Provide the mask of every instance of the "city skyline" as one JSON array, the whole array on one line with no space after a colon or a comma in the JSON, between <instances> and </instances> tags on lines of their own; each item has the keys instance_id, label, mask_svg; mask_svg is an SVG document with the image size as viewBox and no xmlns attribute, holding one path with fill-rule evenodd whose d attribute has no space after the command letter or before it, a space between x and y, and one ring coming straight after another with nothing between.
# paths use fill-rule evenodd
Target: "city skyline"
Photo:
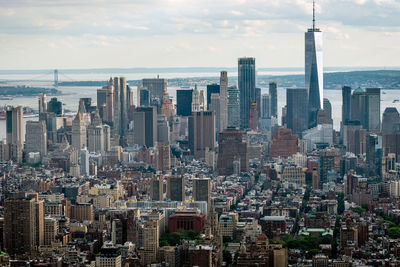
<instances>
[{"instance_id":1,"label":"city skyline","mask_svg":"<svg viewBox=\"0 0 400 267\"><path fill-rule=\"evenodd\" d=\"M0 69L67 68L137 67L234 66L237 58L245 56L258 58L258 67L298 67L303 65L303 56L302 33L311 26L312 1L290 0L276 2L266 1L219 1L215 3L211 1L136 1L132 3L125 1L119 1L107 7L103 1L91 1L84 3L73 1L36 1L3 1L0 9L1 19L0 35L4 41L0 43L0 49L6 52ZM319 28L324 31L326 40L325 55L326 66L398 66L395 56L399 48L394 45L400 40L399 25L396 15L400 9L400 4L392 0L346 0L341 1L317 1L316 8ZM371 54L370 50L379 50L381 53Z\"/></svg>"}]
</instances>

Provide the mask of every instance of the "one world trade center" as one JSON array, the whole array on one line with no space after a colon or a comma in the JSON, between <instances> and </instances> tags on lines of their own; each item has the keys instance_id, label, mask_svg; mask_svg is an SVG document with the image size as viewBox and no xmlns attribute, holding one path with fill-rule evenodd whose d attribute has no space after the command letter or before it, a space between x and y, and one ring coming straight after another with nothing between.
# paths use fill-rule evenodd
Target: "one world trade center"
<instances>
[{"instance_id":1,"label":"one world trade center","mask_svg":"<svg viewBox=\"0 0 400 267\"><path fill-rule=\"evenodd\" d=\"M308 94L309 120L308 118L309 123L308 127L311 128L317 126L317 116L318 110L322 109L323 105L323 34L315 25L315 3L313 0L313 24L312 28L308 30L305 34L305 86Z\"/></svg>"}]
</instances>

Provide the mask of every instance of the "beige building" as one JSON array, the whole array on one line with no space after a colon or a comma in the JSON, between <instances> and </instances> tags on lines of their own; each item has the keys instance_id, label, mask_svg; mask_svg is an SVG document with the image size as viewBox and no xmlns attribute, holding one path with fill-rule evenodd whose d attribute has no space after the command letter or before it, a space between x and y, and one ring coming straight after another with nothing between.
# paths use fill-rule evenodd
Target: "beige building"
<instances>
[{"instance_id":1,"label":"beige building","mask_svg":"<svg viewBox=\"0 0 400 267\"><path fill-rule=\"evenodd\" d=\"M157 159L157 170L163 172L164 172L171 169L171 157L170 146L159 143L157 146L157 154L158 152Z\"/></svg>"},{"instance_id":2,"label":"beige building","mask_svg":"<svg viewBox=\"0 0 400 267\"><path fill-rule=\"evenodd\" d=\"M273 248L273 257L274 267L287 267L288 265L288 253L287 248L283 248L281 247L279 248Z\"/></svg>"},{"instance_id":3,"label":"beige building","mask_svg":"<svg viewBox=\"0 0 400 267\"><path fill-rule=\"evenodd\" d=\"M222 236L226 236L232 238L234 237L234 233L238 219L238 214L236 213L223 213L219 218L219 224Z\"/></svg>"},{"instance_id":4,"label":"beige building","mask_svg":"<svg viewBox=\"0 0 400 267\"><path fill-rule=\"evenodd\" d=\"M208 149L214 150L216 146L216 119L215 112L211 111L201 111L199 112L193 112L191 118L190 116L188 121L189 127L189 147L193 156L197 159L205 159L205 151Z\"/></svg>"},{"instance_id":5,"label":"beige building","mask_svg":"<svg viewBox=\"0 0 400 267\"><path fill-rule=\"evenodd\" d=\"M87 147L87 138L86 125L82 115L79 111L72 123L72 140L71 144L73 148L74 147L79 150Z\"/></svg>"},{"instance_id":6,"label":"beige building","mask_svg":"<svg viewBox=\"0 0 400 267\"><path fill-rule=\"evenodd\" d=\"M51 245L56 239L56 238L58 231L58 221L55 219L50 217L46 217L44 221L44 245Z\"/></svg>"},{"instance_id":7,"label":"beige building","mask_svg":"<svg viewBox=\"0 0 400 267\"><path fill-rule=\"evenodd\" d=\"M71 206L71 219L73 219L81 222L86 221L92 221L94 220L94 216L93 205L91 204L77 204Z\"/></svg>"},{"instance_id":8,"label":"beige building","mask_svg":"<svg viewBox=\"0 0 400 267\"><path fill-rule=\"evenodd\" d=\"M9 255L21 255L32 252L38 245L43 245L44 233L44 214L43 201L39 201L37 194L27 195L24 193L9 194L11 195L5 200L4 207L4 229L3 234L4 246Z\"/></svg>"},{"instance_id":9,"label":"beige building","mask_svg":"<svg viewBox=\"0 0 400 267\"><path fill-rule=\"evenodd\" d=\"M106 243L101 249L99 254L96 258L96 267L121 267L122 265L122 259L120 249L113 246L112 244Z\"/></svg>"},{"instance_id":10,"label":"beige building","mask_svg":"<svg viewBox=\"0 0 400 267\"><path fill-rule=\"evenodd\" d=\"M296 188L305 185L305 172L302 167L296 166L288 166L284 168L282 176L282 180L285 185L285 186L292 187Z\"/></svg>"},{"instance_id":11,"label":"beige building","mask_svg":"<svg viewBox=\"0 0 400 267\"><path fill-rule=\"evenodd\" d=\"M46 216L62 216L63 214L63 207L61 203L51 202L45 202L44 205L44 212Z\"/></svg>"},{"instance_id":12,"label":"beige building","mask_svg":"<svg viewBox=\"0 0 400 267\"><path fill-rule=\"evenodd\" d=\"M142 253L143 257L141 258L142 264L146 265L152 263L157 260L159 245L159 235L158 222L154 220L150 221L147 221L144 225L144 227L140 229L142 232L141 236L142 238L143 249Z\"/></svg>"}]
</instances>

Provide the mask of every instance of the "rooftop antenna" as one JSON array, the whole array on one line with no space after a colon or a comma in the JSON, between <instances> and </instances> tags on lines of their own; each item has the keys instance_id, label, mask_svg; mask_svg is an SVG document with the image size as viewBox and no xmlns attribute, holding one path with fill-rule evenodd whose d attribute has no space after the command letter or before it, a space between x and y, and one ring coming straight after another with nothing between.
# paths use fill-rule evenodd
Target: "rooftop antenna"
<instances>
[{"instance_id":1,"label":"rooftop antenna","mask_svg":"<svg viewBox=\"0 0 400 267\"><path fill-rule=\"evenodd\" d=\"M313 31L315 31L315 0L313 0Z\"/></svg>"}]
</instances>

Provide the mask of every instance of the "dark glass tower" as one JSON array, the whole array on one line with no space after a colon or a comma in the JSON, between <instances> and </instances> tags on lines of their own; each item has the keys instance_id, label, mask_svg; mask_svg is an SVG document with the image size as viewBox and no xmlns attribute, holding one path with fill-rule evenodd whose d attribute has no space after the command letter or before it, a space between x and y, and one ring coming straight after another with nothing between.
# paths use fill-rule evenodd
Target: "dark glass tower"
<instances>
[{"instance_id":1,"label":"dark glass tower","mask_svg":"<svg viewBox=\"0 0 400 267\"><path fill-rule=\"evenodd\" d=\"M275 82L270 82L269 85L270 106L271 112L271 116L277 117L278 115L277 107L278 105L277 87L277 83Z\"/></svg>"},{"instance_id":2,"label":"dark glass tower","mask_svg":"<svg viewBox=\"0 0 400 267\"><path fill-rule=\"evenodd\" d=\"M345 126L347 123L347 122L351 120L351 87L345 86L343 86L342 89L342 122Z\"/></svg>"},{"instance_id":3,"label":"dark glass tower","mask_svg":"<svg viewBox=\"0 0 400 267\"><path fill-rule=\"evenodd\" d=\"M211 101L211 94L216 93L214 94L219 94L220 92L220 85L216 84L210 84L212 85L207 85L207 110L209 110Z\"/></svg>"},{"instance_id":4,"label":"dark glass tower","mask_svg":"<svg viewBox=\"0 0 400 267\"><path fill-rule=\"evenodd\" d=\"M240 95L240 124L242 129L247 129L250 125L250 112L251 104L256 101L256 79L255 62L255 58L239 58L238 63L238 80Z\"/></svg>"},{"instance_id":5,"label":"dark glass tower","mask_svg":"<svg viewBox=\"0 0 400 267\"><path fill-rule=\"evenodd\" d=\"M315 127L317 123L317 111L323 107L323 35L319 28L315 28L315 8L313 8L313 22L313 27L305 33L305 86L307 90L308 95L309 117L309 128ZM313 7L316 5L313 2Z\"/></svg>"},{"instance_id":6,"label":"dark glass tower","mask_svg":"<svg viewBox=\"0 0 400 267\"><path fill-rule=\"evenodd\" d=\"M150 106L150 94L149 90L148 90L144 88L140 89L140 106Z\"/></svg>"},{"instance_id":7,"label":"dark glass tower","mask_svg":"<svg viewBox=\"0 0 400 267\"><path fill-rule=\"evenodd\" d=\"M308 120L307 115L307 89L292 88L288 88L287 91L287 115L286 113L287 128L292 129L292 132L301 136L302 132L307 129L307 124Z\"/></svg>"},{"instance_id":8,"label":"dark glass tower","mask_svg":"<svg viewBox=\"0 0 400 267\"><path fill-rule=\"evenodd\" d=\"M192 98L193 90L191 89L179 89L181 90L177 90L177 115L180 116L191 116L192 114Z\"/></svg>"}]
</instances>

